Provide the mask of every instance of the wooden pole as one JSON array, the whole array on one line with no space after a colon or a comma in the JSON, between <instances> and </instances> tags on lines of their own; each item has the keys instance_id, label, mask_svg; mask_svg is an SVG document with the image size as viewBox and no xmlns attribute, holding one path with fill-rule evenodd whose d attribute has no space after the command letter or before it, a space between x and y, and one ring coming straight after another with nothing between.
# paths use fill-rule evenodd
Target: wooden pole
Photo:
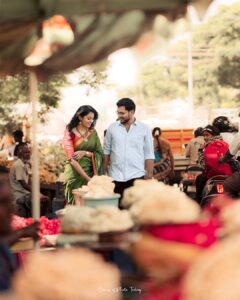
<instances>
[{"instance_id":1,"label":"wooden pole","mask_svg":"<svg viewBox=\"0 0 240 300\"><path fill-rule=\"evenodd\" d=\"M37 113L38 91L38 81L35 72L31 71L30 72L29 76L30 94L30 99L32 106L32 215L35 220L38 220L40 217L40 201L39 197L40 193L39 166L39 161L38 148L37 139L38 117Z\"/></svg>"},{"instance_id":2,"label":"wooden pole","mask_svg":"<svg viewBox=\"0 0 240 300\"><path fill-rule=\"evenodd\" d=\"M188 63L188 101L189 105L190 113L188 117L190 121L190 123L189 121L191 128L193 125L193 75L192 56L192 33L190 29L188 39L187 38L187 43Z\"/></svg>"}]
</instances>

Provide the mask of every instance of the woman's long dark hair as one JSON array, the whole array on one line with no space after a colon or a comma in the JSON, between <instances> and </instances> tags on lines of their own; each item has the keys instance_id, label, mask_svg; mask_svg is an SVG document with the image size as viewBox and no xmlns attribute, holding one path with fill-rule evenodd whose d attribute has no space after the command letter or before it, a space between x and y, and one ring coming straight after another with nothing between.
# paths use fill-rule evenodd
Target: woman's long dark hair
<instances>
[{"instance_id":1,"label":"woman's long dark hair","mask_svg":"<svg viewBox=\"0 0 240 300\"><path fill-rule=\"evenodd\" d=\"M162 131L161 130L159 127L155 127L152 131L152 136L155 137L155 134L158 130L159 133L156 137L160 136Z\"/></svg>"},{"instance_id":2,"label":"woman's long dark hair","mask_svg":"<svg viewBox=\"0 0 240 300\"><path fill-rule=\"evenodd\" d=\"M84 106L80 106L72 118L70 122L67 126L67 127L70 133L74 127L75 128L78 125L80 120L79 119L80 116L83 117L89 114L89 113L93 113L94 115L94 119L92 125L91 123L91 128L93 128L96 124L96 122L98 118L98 114L96 110L91 106L87 105L82 105Z\"/></svg>"}]
</instances>

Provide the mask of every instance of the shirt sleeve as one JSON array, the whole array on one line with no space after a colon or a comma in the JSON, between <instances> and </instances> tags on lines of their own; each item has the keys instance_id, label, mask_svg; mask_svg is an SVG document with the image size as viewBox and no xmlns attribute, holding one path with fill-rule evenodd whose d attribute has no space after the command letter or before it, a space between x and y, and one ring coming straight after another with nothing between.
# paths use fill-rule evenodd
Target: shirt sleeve
<instances>
[{"instance_id":1,"label":"shirt sleeve","mask_svg":"<svg viewBox=\"0 0 240 300\"><path fill-rule=\"evenodd\" d=\"M108 129L104 138L104 145L103 149L104 155L110 155L111 149L111 131L112 130Z\"/></svg>"},{"instance_id":2,"label":"shirt sleeve","mask_svg":"<svg viewBox=\"0 0 240 300\"><path fill-rule=\"evenodd\" d=\"M64 149L66 154L69 160L71 158L75 151L74 152L73 140L72 136L67 128L66 128L64 133L63 142Z\"/></svg>"},{"instance_id":3,"label":"shirt sleeve","mask_svg":"<svg viewBox=\"0 0 240 300\"><path fill-rule=\"evenodd\" d=\"M190 157L190 153L191 143L190 141L187 146L185 151L185 155L186 157Z\"/></svg>"},{"instance_id":4,"label":"shirt sleeve","mask_svg":"<svg viewBox=\"0 0 240 300\"><path fill-rule=\"evenodd\" d=\"M229 150L232 155L236 155L237 153L240 149L240 133L237 133L232 142L230 145Z\"/></svg>"},{"instance_id":5,"label":"shirt sleeve","mask_svg":"<svg viewBox=\"0 0 240 300\"><path fill-rule=\"evenodd\" d=\"M150 128L148 127L147 127L145 136L144 141L144 160L151 159L155 160L154 151L153 140Z\"/></svg>"},{"instance_id":6,"label":"shirt sleeve","mask_svg":"<svg viewBox=\"0 0 240 300\"><path fill-rule=\"evenodd\" d=\"M23 165L18 164L16 165L15 166L15 176L17 181L24 180L25 182L25 175L24 177L25 172L24 167Z\"/></svg>"}]
</instances>

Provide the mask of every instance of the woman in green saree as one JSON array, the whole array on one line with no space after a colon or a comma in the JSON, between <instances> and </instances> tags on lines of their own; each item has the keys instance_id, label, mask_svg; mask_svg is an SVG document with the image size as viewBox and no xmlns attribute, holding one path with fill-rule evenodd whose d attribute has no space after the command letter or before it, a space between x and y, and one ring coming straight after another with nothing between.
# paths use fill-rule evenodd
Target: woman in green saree
<instances>
[{"instance_id":1,"label":"woman in green saree","mask_svg":"<svg viewBox=\"0 0 240 300\"><path fill-rule=\"evenodd\" d=\"M67 126L64 134L63 143L68 160L65 167L64 176L64 191L67 204L73 204L74 198L72 191L75 189L79 188L87 183L93 175L102 174L102 168L103 150L97 133L94 127L98 117L97 111L92 107L88 105L83 105L77 110L69 124Z\"/></svg>"}]
</instances>

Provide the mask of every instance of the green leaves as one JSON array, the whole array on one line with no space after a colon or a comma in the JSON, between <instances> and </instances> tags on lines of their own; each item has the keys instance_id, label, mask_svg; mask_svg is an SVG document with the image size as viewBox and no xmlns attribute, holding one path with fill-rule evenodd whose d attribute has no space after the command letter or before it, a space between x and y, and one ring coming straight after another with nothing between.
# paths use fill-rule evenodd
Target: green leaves
<instances>
[{"instance_id":1,"label":"green leaves","mask_svg":"<svg viewBox=\"0 0 240 300\"><path fill-rule=\"evenodd\" d=\"M21 126L23 116L21 116L16 108L16 104L29 103L29 87L28 72L12 76L7 76L3 79L0 79L0 132L3 134L7 132L11 132ZM39 96L40 108L39 115L41 122L44 122L47 116L47 112L56 107L60 99L60 88L66 85L67 83L66 77L63 75L56 75L51 78L48 82L43 82L39 83Z\"/></svg>"},{"instance_id":2,"label":"green leaves","mask_svg":"<svg viewBox=\"0 0 240 300\"><path fill-rule=\"evenodd\" d=\"M193 95L195 106L206 106L214 108L232 107L238 105L240 98L240 51L240 3L234 5L222 8L215 17L210 18L208 22L197 27L192 33ZM188 66L187 62L188 56L187 39L183 39L170 47L166 57L161 60L152 62L146 65L142 70L137 90L140 91L142 104L153 105L159 101L163 102L179 98L188 99Z\"/></svg>"}]
</instances>

